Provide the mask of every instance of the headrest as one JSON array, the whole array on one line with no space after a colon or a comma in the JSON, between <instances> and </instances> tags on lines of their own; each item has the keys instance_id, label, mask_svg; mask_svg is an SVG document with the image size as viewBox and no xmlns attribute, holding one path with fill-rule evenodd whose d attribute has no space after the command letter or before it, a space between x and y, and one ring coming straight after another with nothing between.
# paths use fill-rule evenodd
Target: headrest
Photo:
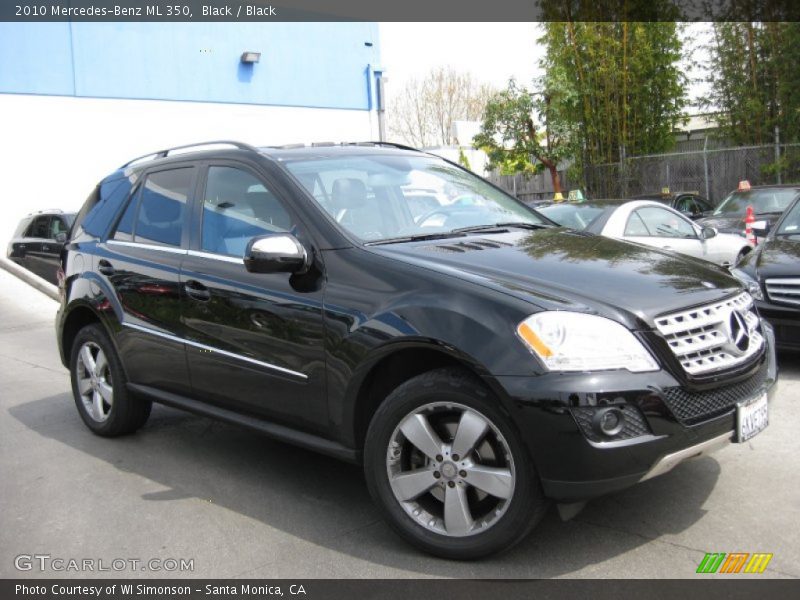
<instances>
[{"instance_id":1,"label":"headrest","mask_svg":"<svg viewBox=\"0 0 800 600\"><path fill-rule=\"evenodd\" d=\"M353 178L341 178L334 181L332 189L332 202L336 210L361 208L366 204L367 198L367 190L365 184L361 180Z\"/></svg>"}]
</instances>

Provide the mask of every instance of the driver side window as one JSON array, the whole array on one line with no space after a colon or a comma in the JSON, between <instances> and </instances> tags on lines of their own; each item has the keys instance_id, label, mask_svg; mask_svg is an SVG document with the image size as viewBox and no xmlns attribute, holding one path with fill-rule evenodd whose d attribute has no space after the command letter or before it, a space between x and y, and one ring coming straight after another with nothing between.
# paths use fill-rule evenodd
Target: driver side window
<instances>
[{"instance_id":1,"label":"driver side window","mask_svg":"<svg viewBox=\"0 0 800 600\"><path fill-rule=\"evenodd\" d=\"M239 257L243 256L248 242L254 237L267 234L293 231L297 228L293 219L282 203L262 181L249 172L239 168L224 166L211 166L208 170L207 180L203 203L201 246L203 251Z\"/></svg>"},{"instance_id":2,"label":"driver side window","mask_svg":"<svg viewBox=\"0 0 800 600\"><path fill-rule=\"evenodd\" d=\"M683 217L676 213L659 207L645 207L637 210L636 212L648 231L650 236L658 237L677 238L692 238L696 237L696 232L690 222Z\"/></svg>"}]
</instances>

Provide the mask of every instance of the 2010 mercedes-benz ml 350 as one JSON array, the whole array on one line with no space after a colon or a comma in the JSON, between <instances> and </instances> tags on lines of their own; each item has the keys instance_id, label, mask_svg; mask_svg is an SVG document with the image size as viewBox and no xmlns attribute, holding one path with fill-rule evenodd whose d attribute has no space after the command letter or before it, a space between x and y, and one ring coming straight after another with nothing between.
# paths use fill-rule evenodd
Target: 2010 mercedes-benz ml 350
<instances>
[{"instance_id":1,"label":"2010 mercedes-benz ml 350","mask_svg":"<svg viewBox=\"0 0 800 600\"><path fill-rule=\"evenodd\" d=\"M371 143L256 148L236 141L161 151L132 161L99 182L78 215L63 254L57 336L64 365L70 369L76 407L87 427L100 436L128 435L146 424L153 401L231 423L362 465L368 488L384 517L400 536L432 554L466 560L506 549L528 534L552 502L568 507L664 473L684 459L751 438L767 426L769 402L777 377L773 333L739 282L711 263L560 227L471 172L438 157L398 145Z\"/></svg>"}]
</instances>

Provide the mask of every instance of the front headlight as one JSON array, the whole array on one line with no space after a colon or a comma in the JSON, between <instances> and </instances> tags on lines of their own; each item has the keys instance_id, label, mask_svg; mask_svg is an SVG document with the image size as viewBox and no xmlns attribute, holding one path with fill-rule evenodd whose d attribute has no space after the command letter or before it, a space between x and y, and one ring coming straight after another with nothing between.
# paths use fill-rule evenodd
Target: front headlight
<instances>
[{"instance_id":1,"label":"front headlight","mask_svg":"<svg viewBox=\"0 0 800 600\"><path fill-rule=\"evenodd\" d=\"M616 322L602 317L581 313L562 311L536 313L523 321L517 326L517 334L524 343L543 363L549 371L585 371L619 369L626 369L632 372L656 371L659 367L649 352L628 329Z\"/></svg>"},{"instance_id":2,"label":"front headlight","mask_svg":"<svg viewBox=\"0 0 800 600\"><path fill-rule=\"evenodd\" d=\"M748 292L757 300L765 300L759 282L744 271L732 267L730 270L731 275L744 285Z\"/></svg>"}]
</instances>

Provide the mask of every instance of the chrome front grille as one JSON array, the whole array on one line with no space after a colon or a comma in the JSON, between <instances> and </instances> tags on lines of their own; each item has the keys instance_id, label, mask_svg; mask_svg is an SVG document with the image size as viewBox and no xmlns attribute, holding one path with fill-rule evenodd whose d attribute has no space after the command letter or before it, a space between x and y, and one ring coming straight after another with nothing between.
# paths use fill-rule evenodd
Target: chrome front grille
<instances>
[{"instance_id":1,"label":"chrome front grille","mask_svg":"<svg viewBox=\"0 0 800 600\"><path fill-rule=\"evenodd\" d=\"M746 292L734 297L696 308L659 317L656 320L656 326L687 373L691 375L698 375L733 367L747 362L760 351L764 343L759 319L754 310L752 297Z\"/></svg>"},{"instance_id":2,"label":"chrome front grille","mask_svg":"<svg viewBox=\"0 0 800 600\"><path fill-rule=\"evenodd\" d=\"M800 305L800 278L774 278L770 279L766 279L766 291L770 301L795 305Z\"/></svg>"}]
</instances>

